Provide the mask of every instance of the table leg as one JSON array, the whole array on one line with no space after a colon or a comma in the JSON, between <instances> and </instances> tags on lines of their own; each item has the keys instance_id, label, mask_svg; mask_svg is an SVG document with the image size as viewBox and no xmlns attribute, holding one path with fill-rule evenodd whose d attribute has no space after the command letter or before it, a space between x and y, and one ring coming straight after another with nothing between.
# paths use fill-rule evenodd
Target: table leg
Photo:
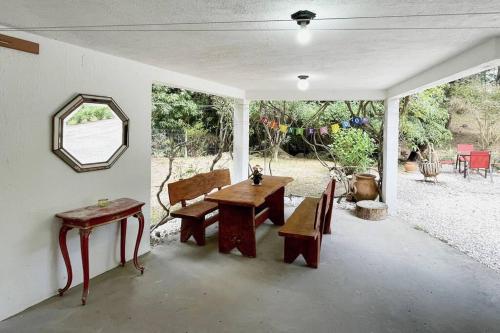
<instances>
[{"instance_id":1,"label":"table leg","mask_svg":"<svg viewBox=\"0 0 500 333\"><path fill-rule=\"evenodd\" d=\"M144 267L139 265L138 258L138 253L140 242L141 241L144 228L144 217L142 212L137 213L133 216L138 219L139 225L137 238L134 251L133 262L136 269L140 270L142 275L144 272Z\"/></svg>"},{"instance_id":2,"label":"table leg","mask_svg":"<svg viewBox=\"0 0 500 333\"><path fill-rule=\"evenodd\" d=\"M255 221L255 207L232 206L232 205L219 204L219 252L224 253L229 253L235 246L244 256L251 257L256 257Z\"/></svg>"},{"instance_id":3,"label":"table leg","mask_svg":"<svg viewBox=\"0 0 500 333\"><path fill-rule=\"evenodd\" d=\"M276 225L284 225L285 222L284 217L284 187L282 187L266 199L267 204L270 210L270 214L269 219Z\"/></svg>"},{"instance_id":4,"label":"table leg","mask_svg":"<svg viewBox=\"0 0 500 333\"><path fill-rule=\"evenodd\" d=\"M60 230L59 237L59 243L61 252L63 257L67 272L67 281L66 285L62 288L58 290L59 295L62 296L65 291L68 290L71 285L72 281L72 270L71 263L68 251L66 240L67 232L73 228L63 225Z\"/></svg>"},{"instance_id":5,"label":"table leg","mask_svg":"<svg viewBox=\"0 0 500 333\"><path fill-rule=\"evenodd\" d=\"M89 291L89 250L88 246L89 242L89 236L91 232L91 229L80 229L80 239L81 251L83 271L83 284L82 301L82 305L86 305L86 301Z\"/></svg>"},{"instance_id":6,"label":"table leg","mask_svg":"<svg viewBox=\"0 0 500 333\"><path fill-rule=\"evenodd\" d=\"M120 229L121 233L120 242L120 266L124 266L126 262L125 257L125 249L126 239L127 223L127 219L125 218L120 221Z\"/></svg>"}]
</instances>

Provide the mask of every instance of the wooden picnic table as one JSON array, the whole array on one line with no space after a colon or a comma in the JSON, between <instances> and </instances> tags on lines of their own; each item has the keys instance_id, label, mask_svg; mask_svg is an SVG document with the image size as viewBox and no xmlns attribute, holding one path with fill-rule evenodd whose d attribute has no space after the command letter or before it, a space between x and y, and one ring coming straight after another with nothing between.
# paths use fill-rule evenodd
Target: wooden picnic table
<instances>
[{"instance_id":1,"label":"wooden picnic table","mask_svg":"<svg viewBox=\"0 0 500 333\"><path fill-rule=\"evenodd\" d=\"M219 251L222 253L229 253L232 249L236 248L244 255L250 257L256 257L256 244L255 229L268 218L276 225L284 225L284 187L294 179L290 177L264 176L261 185L253 185L252 180L246 180L205 196L205 200L218 203L219 217Z\"/></svg>"}]
</instances>

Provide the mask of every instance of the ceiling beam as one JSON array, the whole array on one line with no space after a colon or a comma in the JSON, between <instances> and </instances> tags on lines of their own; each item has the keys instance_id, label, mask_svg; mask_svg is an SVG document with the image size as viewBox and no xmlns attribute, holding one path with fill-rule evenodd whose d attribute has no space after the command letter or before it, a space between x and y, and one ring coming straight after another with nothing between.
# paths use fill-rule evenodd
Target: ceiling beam
<instances>
[{"instance_id":1,"label":"ceiling beam","mask_svg":"<svg viewBox=\"0 0 500 333\"><path fill-rule=\"evenodd\" d=\"M402 97L416 93L435 86L453 81L482 71L500 66L500 37L496 37L488 40L446 60L412 77L389 88L386 93L388 98Z\"/></svg>"}]
</instances>

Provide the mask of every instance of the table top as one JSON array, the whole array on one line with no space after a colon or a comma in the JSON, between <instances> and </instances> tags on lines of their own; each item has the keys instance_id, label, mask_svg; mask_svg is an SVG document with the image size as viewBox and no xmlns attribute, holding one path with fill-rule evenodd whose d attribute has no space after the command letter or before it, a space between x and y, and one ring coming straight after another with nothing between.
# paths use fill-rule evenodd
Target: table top
<instances>
[{"instance_id":1,"label":"table top","mask_svg":"<svg viewBox=\"0 0 500 333\"><path fill-rule=\"evenodd\" d=\"M109 222L123 218L139 212L144 203L128 198L122 198L110 201L109 200L109 205L105 207L100 207L97 205L88 206L56 214L56 217L61 218L66 223L73 224L77 227L87 227L96 224Z\"/></svg>"},{"instance_id":2,"label":"table top","mask_svg":"<svg viewBox=\"0 0 500 333\"><path fill-rule=\"evenodd\" d=\"M257 207L263 204L268 196L294 180L290 177L268 176L266 174L263 178L261 185L253 185L253 181L251 179L242 181L242 182L226 187L218 191L211 193L205 197L205 200L226 204L230 204L242 206Z\"/></svg>"}]
</instances>

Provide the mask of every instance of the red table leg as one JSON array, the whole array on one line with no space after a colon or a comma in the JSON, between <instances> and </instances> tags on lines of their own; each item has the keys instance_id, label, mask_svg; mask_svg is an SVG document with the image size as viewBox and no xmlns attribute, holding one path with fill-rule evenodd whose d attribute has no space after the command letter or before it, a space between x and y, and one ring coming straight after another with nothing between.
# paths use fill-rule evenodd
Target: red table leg
<instances>
[{"instance_id":1,"label":"red table leg","mask_svg":"<svg viewBox=\"0 0 500 333\"><path fill-rule=\"evenodd\" d=\"M120 242L121 240L120 251L120 258L121 258L120 262L120 266L124 266L126 262L125 257L125 247L126 239L127 223L127 219L125 218L120 221L120 227L121 235Z\"/></svg>"},{"instance_id":2,"label":"red table leg","mask_svg":"<svg viewBox=\"0 0 500 333\"><path fill-rule=\"evenodd\" d=\"M65 286L61 289L58 290L60 296L63 296L63 293L67 290L68 290L71 285L72 281L72 269L66 241L67 232L73 228L63 225L60 230L59 237L59 243L61 251L63 257L67 272L67 282Z\"/></svg>"},{"instance_id":3,"label":"red table leg","mask_svg":"<svg viewBox=\"0 0 500 333\"><path fill-rule=\"evenodd\" d=\"M270 210L270 214L269 219L276 225L284 225L285 221L284 220L284 187L282 187L266 199L266 203Z\"/></svg>"},{"instance_id":4,"label":"red table leg","mask_svg":"<svg viewBox=\"0 0 500 333\"><path fill-rule=\"evenodd\" d=\"M82 301L82 305L85 305L89 290L89 250L88 248L89 236L91 232L91 229L80 229L80 239L81 251L83 271L83 284Z\"/></svg>"},{"instance_id":5,"label":"red table leg","mask_svg":"<svg viewBox=\"0 0 500 333\"><path fill-rule=\"evenodd\" d=\"M255 207L234 206L232 205L219 204L219 252L224 253L228 253L235 247L245 256L255 258L256 256L255 220Z\"/></svg>"},{"instance_id":6,"label":"red table leg","mask_svg":"<svg viewBox=\"0 0 500 333\"><path fill-rule=\"evenodd\" d=\"M140 242L141 241L144 228L144 217L142 212L137 213L133 216L138 219L139 223L138 233L134 251L133 261L134 265L137 269L141 271L141 274L145 273L144 272L144 267L139 265L138 258L138 253Z\"/></svg>"}]
</instances>

